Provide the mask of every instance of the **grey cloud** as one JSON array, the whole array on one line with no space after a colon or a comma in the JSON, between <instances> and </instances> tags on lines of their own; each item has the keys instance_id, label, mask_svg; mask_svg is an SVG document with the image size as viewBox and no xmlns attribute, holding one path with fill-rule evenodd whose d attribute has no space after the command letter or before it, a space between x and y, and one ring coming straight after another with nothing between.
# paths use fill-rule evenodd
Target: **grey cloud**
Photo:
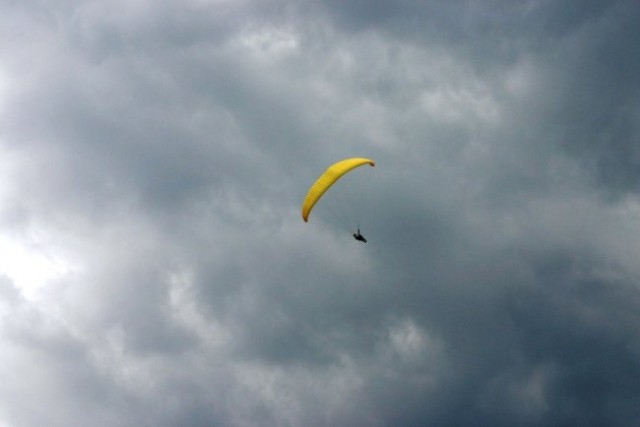
<instances>
[{"instance_id":1,"label":"grey cloud","mask_svg":"<svg viewBox=\"0 0 640 427\"><path fill-rule=\"evenodd\" d=\"M638 274L637 261L638 205L635 197L637 113L636 7L630 2L458 2L426 5L416 2L161 2L152 7L138 2L89 2L30 5L2 2L13 30L2 30L2 111L3 183L0 187L2 237L69 260L70 268L31 290L6 271L0 283L1 349L0 421L13 425L292 425L629 426L638 418ZM378 163L366 185L363 231L370 243L361 245L319 212L308 225L300 220L299 204L309 184L331 161L352 155L373 157Z\"/></svg>"}]
</instances>

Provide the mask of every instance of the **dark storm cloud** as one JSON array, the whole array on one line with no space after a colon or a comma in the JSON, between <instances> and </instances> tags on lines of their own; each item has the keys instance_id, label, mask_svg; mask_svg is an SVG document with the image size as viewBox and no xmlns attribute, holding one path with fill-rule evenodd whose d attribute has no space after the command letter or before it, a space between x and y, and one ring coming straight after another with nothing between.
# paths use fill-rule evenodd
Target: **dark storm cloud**
<instances>
[{"instance_id":1,"label":"dark storm cloud","mask_svg":"<svg viewBox=\"0 0 640 427\"><path fill-rule=\"evenodd\" d=\"M637 176L638 99L637 8L632 2L386 2L92 2L45 4L1 3L11 26L4 27L0 71L4 183L0 185L2 245L19 244L69 264L43 286L20 285L20 274L0 280L1 350L0 422L16 425L240 425L629 426L638 419L640 328L636 237L640 227L634 181ZM319 212L308 225L299 219L299 204L309 183L332 161L355 154L373 157L378 163L366 186L366 245L359 245Z\"/></svg>"},{"instance_id":2,"label":"dark storm cloud","mask_svg":"<svg viewBox=\"0 0 640 427\"><path fill-rule=\"evenodd\" d=\"M639 34L633 23L638 17L638 9L629 3L624 7L617 7L582 31L578 32L562 43L558 50L550 60L552 67L561 71L548 81L558 89L558 96L543 108L549 113L546 117L553 127L558 129L559 143L593 169L597 180L610 189L624 192L635 191L638 177L638 155L635 141L639 139L637 116L640 106L637 101L640 90L640 85L636 77L640 67L638 45ZM592 42L586 43L585 36Z\"/></svg>"},{"instance_id":3,"label":"dark storm cloud","mask_svg":"<svg viewBox=\"0 0 640 427\"><path fill-rule=\"evenodd\" d=\"M528 123L523 125L540 132L538 144L549 143L563 148L593 169L594 179L611 190L626 192L636 190L638 159L636 150L638 135L637 122L639 82L637 78L640 54L638 40L640 36L635 25L639 11L634 2L625 1L615 2L490 2L479 5L474 2L451 2L446 5L425 5L420 2L366 2L354 1L331 5L327 10L341 28L348 31L382 30L395 37L430 48L439 47L447 50L489 80L503 77L506 70L531 56L539 66L538 93L526 99L527 103L516 110Z\"/></svg>"}]
</instances>

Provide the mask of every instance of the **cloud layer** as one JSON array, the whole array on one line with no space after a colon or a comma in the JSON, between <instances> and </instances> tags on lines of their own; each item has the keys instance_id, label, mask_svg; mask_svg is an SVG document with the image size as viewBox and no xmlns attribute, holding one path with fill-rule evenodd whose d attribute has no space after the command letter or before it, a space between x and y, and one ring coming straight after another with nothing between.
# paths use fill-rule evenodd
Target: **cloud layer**
<instances>
[{"instance_id":1,"label":"cloud layer","mask_svg":"<svg viewBox=\"0 0 640 427\"><path fill-rule=\"evenodd\" d=\"M640 118L640 9L632 2L453 2L427 5L412 1L105 1L0 2L7 25L0 29L0 332L0 426L290 426L323 425L382 426L632 426L640 416L640 263L640 202L638 198ZM367 246L351 240L351 224L330 215L331 199L307 225L300 220L299 205L310 183L331 161L362 155L376 160L377 168L353 185Z\"/></svg>"}]
</instances>

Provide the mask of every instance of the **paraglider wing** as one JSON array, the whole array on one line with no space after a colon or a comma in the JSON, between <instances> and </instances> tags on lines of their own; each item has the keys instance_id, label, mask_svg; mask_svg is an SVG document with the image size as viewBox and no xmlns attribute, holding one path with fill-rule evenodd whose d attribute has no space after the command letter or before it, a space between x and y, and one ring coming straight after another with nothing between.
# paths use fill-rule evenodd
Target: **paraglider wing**
<instances>
[{"instance_id":1,"label":"paraglider wing","mask_svg":"<svg viewBox=\"0 0 640 427\"><path fill-rule=\"evenodd\" d=\"M302 204L302 219L307 222L310 213L314 206L326 191L339 179L344 175L357 167L368 164L373 167L375 163L373 160L365 158L349 158L333 164L322 174L310 188Z\"/></svg>"}]
</instances>

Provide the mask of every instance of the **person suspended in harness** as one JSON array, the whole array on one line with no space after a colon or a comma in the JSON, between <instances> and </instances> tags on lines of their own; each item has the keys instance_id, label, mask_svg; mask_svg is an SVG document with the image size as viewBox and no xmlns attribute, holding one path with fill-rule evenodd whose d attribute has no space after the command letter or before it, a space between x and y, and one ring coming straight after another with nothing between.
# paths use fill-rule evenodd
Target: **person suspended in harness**
<instances>
[{"instance_id":1,"label":"person suspended in harness","mask_svg":"<svg viewBox=\"0 0 640 427\"><path fill-rule=\"evenodd\" d=\"M367 243L367 241L363 235L361 234L359 228L356 233L353 234L354 239L355 239L364 243Z\"/></svg>"}]
</instances>

